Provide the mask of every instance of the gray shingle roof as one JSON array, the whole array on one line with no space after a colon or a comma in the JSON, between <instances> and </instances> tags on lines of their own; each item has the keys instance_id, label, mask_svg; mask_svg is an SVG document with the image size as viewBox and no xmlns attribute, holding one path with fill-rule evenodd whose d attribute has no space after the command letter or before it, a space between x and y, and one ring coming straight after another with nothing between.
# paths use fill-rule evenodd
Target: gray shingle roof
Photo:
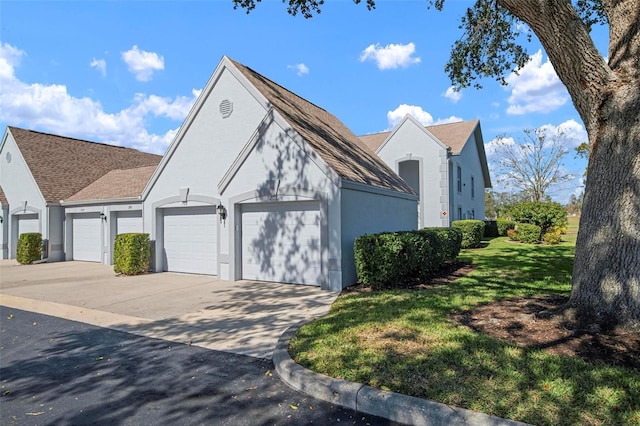
<instances>
[{"instance_id":1,"label":"gray shingle roof","mask_svg":"<svg viewBox=\"0 0 640 426\"><path fill-rule=\"evenodd\" d=\"M424 127L443 143L451 148L452 154L457 155L461 152L480 120L470 120L468 121L428 126ZM378 149L391 133L390 131L360 136L362 142L375 152Z\"/></svg>"},{"instance_id":2,"label":"gray shingle roof","mask_svg":"<svg viewBox=\"0 0 640 426\"><path fill-rule=\"evenodd\" d=\"M136 197L140 196L146 184L155 170L157 166L148 166L138 168L123 170L112 170L94 182L90 184L75 194L66 199L65 201L85 201L100 200L119 199Z\"/></svg>"},{"instance_id":3,"label":"gray shingle roof","mask_svg":"<svg viewBox=\"0 0 640 426\"><path fill-rule=\"evenodd\" d=\"M230 60L238 69L282 116L287 122L340 177L345 180L400 192L414 194L413 190L373 152L366 147L355 134L333 115L238 62Z\"/></svg>"},{"instance_id":4,"label":"gray shingle roof","mask_svg":"<svg viewBox=\"0 0 640 426\"><path fill-rule=\"evenodd\" d=\"M59 136L10 126L8 127L38 186L47 202L56 202L66 199L113 170L157 165L162 157L158 155L141 152L133 149Z\"/></svg>"}]
</instances>

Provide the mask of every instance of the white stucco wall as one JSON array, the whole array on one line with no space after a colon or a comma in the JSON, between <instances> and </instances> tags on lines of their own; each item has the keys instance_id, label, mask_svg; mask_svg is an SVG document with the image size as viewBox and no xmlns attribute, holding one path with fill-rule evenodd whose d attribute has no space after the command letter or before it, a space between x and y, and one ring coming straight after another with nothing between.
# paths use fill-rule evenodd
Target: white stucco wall
<instances>
[{"instance_id":1,"label":"white stucco wall","mask_svg":"<svg viewBox=\"0 0 640 426\"><path fill-rule=\"evenodd\" d=\"M222 260L228 260L230 278L239 280L241 259L239 234L231 231L241 229L241 204L250 203L265 203L316 200L320 203L322 230L321 260L324 278L321 283L322 288L337 291L342 290L342 274L338 260L341 256L339 235L340 229L340 204L337 195L338 188L334 182L335 178L322 162L301 148L302 142L295 143L290 130L279 121L269 120L264 126L262 131L249 152L245 154L241 163L236 164L237 171L228 182L221 195L221 202L228 207L230 214L228 227L221 231L220 243L227 242L229 256L225 257L221 250ZM305 265L298 265L298 270L304 270ZM225 270L225 265L221 264L221 271Z\"/></svg>"},{"instance_id":2,"label":"white stucco wall","mask_svg":"<svg viewBox=\"0 0 640 426\"><path fill-rule=\"evenodd\" d=\"M341 238L342 262L342 286L346 287L357 282L353 246L356 237L366 234L411 230L417 229L417 219L415 213L417 206L417 200L410 196L393 196L370 192L364 188L360 190L351 183L351 189L342 188L341 195L342 212L341 216L342 232Z\"/></svg>"},{"instance_id":3,"label":"white stucco wall","mask_svg":"<svg viewBox=\"0 0 640 426\"><path fill-rule=\"evenodd\" d=\"M483 176L482 167L478 154L475 136L473 133L460 154L451 157L452 185L452 206L453 220L471 219L473 215L476 219L483 220L485 217L485 209L484 198L485 184ZM457 179L456 174L458 165L462 168L462 193L457 192ZM473 176L475 193L472 198L471 182ZM458 211L459 207L462 211L462 217L458 217Z\"/></svg>"},{"instance_id":4,"label":"white stucco wall","mask_svg":"<svg viewBox=\"0 0 640 426\"><path fill-rule=\"evenodd\" d=\"M48 239L48 216L45 201L11 134L7 130L0 149L0 182L9 204L9 214L7 226L9 258L15 258L18 234L17 225L17 215L27 213L39 213L40 229L44 239ZM11 156L11 161L7 159L7 154Z\"/></svg>"},{"instance_id":5,"label":"white stucco wall","mask_svg":"<svg viewBox=\"0 0 640 426\"><path fill-rule=\"evenodd\" d=\"M2 217L2 224L0 224L0 259L8 259L8 235L9 213L8 206L2 206L0 213Z\"/></svg>"},{"instance_id":6,"label":"white stucco wall","mask_svg":"<svg viewBox=\"0 0 640 426\"><path fill-rule=\"evenodd\" d=\"M418 161L420 165L420 191L419 227L441 226L448 226L449 194L448 188L447 157L447 149L433 137L425 131L424 127L412 119L405 119L393 133L388 141L378 150L378 154L382 160L402 176L400 166L403 161L412 160Z\"/></svg>"}]
</instances>

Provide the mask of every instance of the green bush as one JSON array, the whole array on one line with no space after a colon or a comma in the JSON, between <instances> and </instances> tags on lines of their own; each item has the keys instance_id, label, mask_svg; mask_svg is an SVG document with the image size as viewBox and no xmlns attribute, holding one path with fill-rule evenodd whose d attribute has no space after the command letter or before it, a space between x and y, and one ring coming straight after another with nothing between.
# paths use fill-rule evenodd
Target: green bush
<instances>
[{"instance_id":1,"label":"green bush","mask_svg":"<svg viewBox=\"0 0 640 426\"><path fill-rule=\"evenodd\" d=\"M508 238L512 241L518 241L518 234L516 230L514 229L507 229L507 234Z\"/></svg>"},{"instance_id":2,"label":"green bush","mask_svg":"<svg viewBox=\"0 0 640 426\"><path fill-rule=\"evenodd\" d=\"M484 229L485 225L483 221L470 219L472 220L459 220L452 223L452 228L459 229L462 233L462 240L461 247L465 249L468 248L474 248L479 247L484 233Z\"/></svg>"},{"instance_id":3,"label":"green bush","mask_svg":"<svg viewBox=\"0 0 640 426\"><path fill-rule=\"evenodd\" d=\"M496 222L499 236L508 236L507 231L515 229L515 227L516 223L513 221L499 218Z\"/></svg>"},{"instance_id":4,"label":"green bush","mask_svg":"<svg viewBox=\"0 0 640 426\"><path fill-rule=\"evenodd\" d=\"M500 236L498 229L497 221L495 220L485 220L484 237L487 238L491 238Z\"/></svg>"},{"instance_id":5,"label":"green bush","mask_svg":"<svg viewBox=\"0 0 640 426\"><path fill-rule=\"evenodd\" d=\"M514 205L510 210L510 214L513 220L519 223L525 223L537 225L541 228L542 234L545 234L552 226L565 227L568 225L567 211L561 204L554 202L524 202Z\"/></svg>"},{"instance_id":6,"label":"green bush","mask_svg":"<svg viewBox=\"0 0 640 426\"><path fill-rule=\"evenodd\" d=\"M540 242L541 236L541 228L537 225L526 223L520 223L516 225L517 236L517 240L523 243L530 244L536 244Z\"/></svg>"},{"instance_id":7,"label":"green bush","mask_svg":"<svg viewBox=\"0 0 640 426\"><path fill-rule=\"evenodd\" d=\"M132 275L141 274L147 272L149 268L150 256L151 255L149 234L143 233L127 233L117 235L114 244L114 269L115 273L121 273L127 275Z\"/></svg>"},{"instance_id":8,"label":"green bush","mask_svg":"<svg viewBox=\"0 0 640 426\"><path fill-rule=\"evenodd\" d=\"M558 244L562 241L562 235L560 232L554 231L549 231L543 235L543 241L547 244L553 245Z\"/></svg>"},{"instance_id":9,"label":"green bush","mask_svg":"<svg viewBox=\"0 0 640 426\"><path fill-rule=\"evenodd\" d=\"M446 263L454 260L460 249L461 236L459 232L442 228L437 230L429 229L389 233L369 234L358 237L354 243L354 252L358 282L370 285L374 288L385 288L403 286L408 280L417 279L425 279L431 276Z\"/></svg>"},{"instance_id":10,"label":"green bush","mask_svg":"<svg viewBox=\"0 0 640 426\"><path fill-rule=\"evenodd\" d=\"M41 233L24 233L19 235L17 244L16 259L20 264L30 264L41 259L42 253L42 238Z\"/></svg>"}]
</instances>

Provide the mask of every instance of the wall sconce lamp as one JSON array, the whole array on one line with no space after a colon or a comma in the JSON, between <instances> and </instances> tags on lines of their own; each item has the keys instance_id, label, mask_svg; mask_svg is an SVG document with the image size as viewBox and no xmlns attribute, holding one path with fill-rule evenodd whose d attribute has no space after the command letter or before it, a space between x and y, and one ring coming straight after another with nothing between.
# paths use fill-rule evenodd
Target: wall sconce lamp
<instances>
[{"instance_id":1,"label":"wall sconce lamp","mask_svg":"<svg viewBox=\"0 0 640 426\"><path fill-rule=\"evenodd\" d=\"M219 204L216 209L219 216L221 222L227 219L227 211L225 207L221 204Z\"/></svg>"},{"instance_id":2,"label":"wall sconce lamp","mask_svg":"<svg viewBox=\"0 0 640 426\"><path fill-rule=\"evenodd\" d=\"M3 222L3 216L0 216L0 224L4 223Z\"/></svg>"},{"instance_id":3,"label":"wall sconce lamp","mask_svg":"<svg viewBox=\"0 0 640 426\"><path fill-rule=\"evenodd\" d=\"M107 218L104 212L100 212L99 215L102 220L106 221L107 219Z\"/></svg>"}]
</instances>

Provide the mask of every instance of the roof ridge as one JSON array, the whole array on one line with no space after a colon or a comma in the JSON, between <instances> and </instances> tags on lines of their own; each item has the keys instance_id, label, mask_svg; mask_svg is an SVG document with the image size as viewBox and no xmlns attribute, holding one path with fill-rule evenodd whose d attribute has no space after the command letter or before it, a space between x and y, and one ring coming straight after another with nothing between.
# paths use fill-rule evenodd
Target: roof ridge
<instances>
[{"instance_id":1,"label":"roof ridge","mask_svg":"<svg viewBox=\"0 0 640 426\"><path fill-rule=\"evenodd\" d=\"M119 145L115 145L103 142L94 141L72 137L64 136L57 134L40 131L31 129L27 129L15 126L6 126L11 130L18 130L26 132L35 133L42 135L55 137L64 139L68 140L100 145L114 148L118 148L136 151L141 153L154 155L158 155L133 148Z\"/></svg>"}]
</instances>

